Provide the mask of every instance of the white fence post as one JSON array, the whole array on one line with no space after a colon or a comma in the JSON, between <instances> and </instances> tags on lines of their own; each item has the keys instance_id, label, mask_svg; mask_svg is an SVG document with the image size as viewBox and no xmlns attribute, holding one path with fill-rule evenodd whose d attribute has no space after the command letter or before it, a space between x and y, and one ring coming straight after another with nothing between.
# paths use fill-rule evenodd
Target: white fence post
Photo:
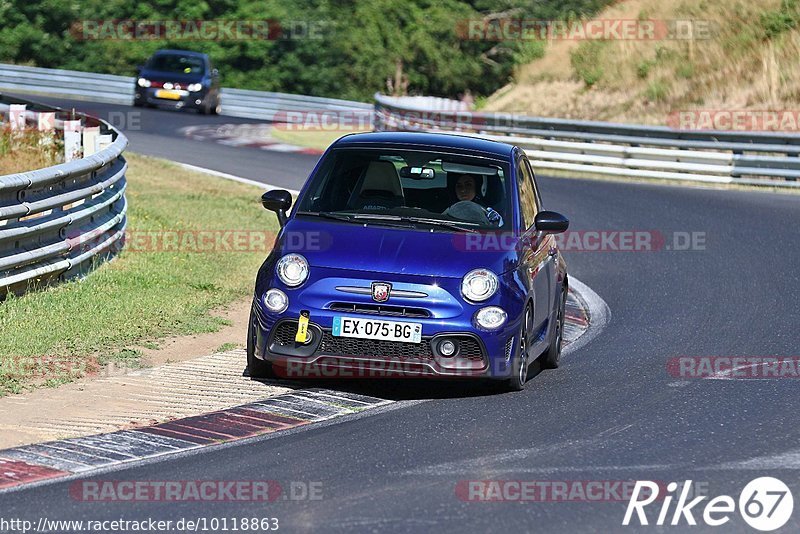
<instances>
[{"instance_id":1,"label":"white fence post","mask_svg":"<svg viewBox=\"0 0 800 534\"><path fill-rule=\"evenodd\" d=\"M66 120L64 123L64 139L65 161L66 162L72 161L81 157L81 120Z\"/></svg>"},{"instance_id":2,"label":"white fence post","mask_svg":"<svg viewBox=\"0 0 800 534\"><path fill-rule=\"evenodd\" d=\"M37 129L42 134L39 142L41 146L48 147L53 145L55 137L55 112L39 112L37 116Z\"/></svg>"},{"instance_id":3,"label":"white fence post","mask_svg":"<svg viewBox=\"0 0 800 534\"><path fill-rule=\"evenodd\" d=\"M25 129L26 125L26 104L9 104L9 118L10 126L12 131L20 131Z\"/></svg>"},{"instance_id":4,"label":"white fence post","mask_svg":"<svg viewBox=\"0 0 800 534\"><path fill-rule=\"evenodd\" d=\"M52 132L55 128L55 112L39 112L37 119L37 127L40 132Z\"/></svg>"},{"instance_id":5,"label":"white fence post","mask_svg":"<svg viewBox=\"0 0 800 534\"><path fill-rule=\"evenodd\" d=\"M96 141L96 153L106 148L112 144L113 140L113 136L110 134L105 134L97 136Z\"/></svg>"},{"instance_id":6,"label":"white fence post","mask_svg":"<svg viewBox=\"0 0 800 534\"><path fill-rule=\"evenodd\" d=\"M83 142L83 157L87 157L92 155L96 152L97 146L96 147L97 139L100 134L100 128L95 126L96 127L85 127L82 132Z\"/></svg>"}]
</instances>

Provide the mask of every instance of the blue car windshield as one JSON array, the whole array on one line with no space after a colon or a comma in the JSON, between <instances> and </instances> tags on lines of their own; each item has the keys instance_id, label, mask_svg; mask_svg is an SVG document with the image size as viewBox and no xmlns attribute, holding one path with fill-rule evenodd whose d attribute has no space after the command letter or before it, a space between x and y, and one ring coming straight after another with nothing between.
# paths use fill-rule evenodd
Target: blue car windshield
<instances>
[{"instance_id":1,"label":"blue car windshield","mask_svg":"<svg viewBox=\"0 0 800 534\"><path fill-rule=\"evenodd\" d=\"M346 148L332 150L326 157L296 209L296 213L309 215L318 214L332 215L345 220L349 215L355 221L388 219L440 221L442 226L450 226L453 231L458 231L459 225L467 229L511 229L511 209L508 164L500 160L449 153L420 150L401 150L390 148Z\"/></svg>"},{"instance_id":2,"label":"blue car windshield","mask_svg":"<svg viewBox=\"0 0 800 534\"><path fill-rule=\"evenodd\" d=\"M179 74L202 74L204 71L204 63L203 59L199 57L176 54L160 54L152 57L146 64L146 68L157 71Z\"/></svg>"}]
</instances>

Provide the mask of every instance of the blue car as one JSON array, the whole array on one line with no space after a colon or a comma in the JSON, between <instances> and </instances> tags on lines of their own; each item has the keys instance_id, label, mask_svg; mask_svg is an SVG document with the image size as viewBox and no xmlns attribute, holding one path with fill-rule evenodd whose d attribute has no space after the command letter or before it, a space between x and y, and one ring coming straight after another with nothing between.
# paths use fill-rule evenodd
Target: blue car
<instances>
[{"instance_id":1,"label":"blue car","mask_svg":"<svg viewBox=\"0 0 800 534\"><path fill-rule=\"evenodd\" d=\"M189 51L163 49L154 53L143 66L138 67L134 91L134 106L166 107L176 109L194 109L203 114L217 114L221 111L219 75L218 70L214 68L207 54Z\"/></svg>"},{"instance_id":2,"label":"blue car","mask_svg":"<svg viewBox=\"0 0 800 534\"><path fill-rule=\"evenodd\" d=\"M278 215L281 228L273 249L257 274L247 342L249 376L263 378L406 376L486 378L504 382L511 391L524 388L530 363L540 357L544 368L558 367L568 283L567 268L552 235L566 231L569 223L563 215L543 209L536 180L526 154L517 146L460 135L388 132L347 135L334 143L320 159L289 213L293 198L288 191L272 190L262 195L262 205Z\"/></svg>"}]
</instances>

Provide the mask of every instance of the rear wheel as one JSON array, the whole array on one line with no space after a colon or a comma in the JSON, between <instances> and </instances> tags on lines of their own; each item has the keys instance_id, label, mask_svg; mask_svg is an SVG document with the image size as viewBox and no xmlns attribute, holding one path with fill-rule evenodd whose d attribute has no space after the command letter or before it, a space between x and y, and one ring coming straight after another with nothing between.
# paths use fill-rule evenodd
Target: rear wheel
<instances>
[{"instance_id":1,"label":"rear wheel","mask_svg":"<svg viewBox=\"0 0 800 534\"><path fill-rule=\"evenodd\" d=\"M260 359L255 356L256 334L256 323L255 312L251 308L250 318L248 323L247 346L247 358L248 372L250 377L263 379L276 378L273 368L271 363Z\"/></svg>"},{"instance_id":2,"label":"rear wheel","mask_svg":"<svg viewBox=\"0 0 800 534\"><path fill-rule=\"evenodd\" d=\"M541 356L542 367L546 369L553 369L558 368L560 362L565 314L565 308L567 296L567 291L564 287L560 293L555 326L555 331L550 345L545 353Z\"/></svg>"},{"instance_id":3,"label":"rear wheel","mask_svg":"<svg viewBox=\"0 0 800 534\"><path fill-rule=\"evenodd\" d=\"M528 357L529 335L532 319L532 311L530 306L526 306L525 312L518 337L517 349L513 358L512 371L512 376L506 382L506 389L513 391L520 391L524 389L528 374L528 370L530 362Z\"/></svg>"}]
</instances>

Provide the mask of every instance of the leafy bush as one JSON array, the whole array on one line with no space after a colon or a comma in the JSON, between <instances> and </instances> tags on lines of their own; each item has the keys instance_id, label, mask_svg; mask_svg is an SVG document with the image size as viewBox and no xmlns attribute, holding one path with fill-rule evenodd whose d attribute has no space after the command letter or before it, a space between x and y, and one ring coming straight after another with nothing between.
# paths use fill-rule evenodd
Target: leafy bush
<instances>
[{"instance_id":1,"label":"leafy bush","mask_svg":"<svg viewBox=\"0 0 800 534\"><path fill-rule=\"evenodd\" d=\"M571 59L571 64L576 73L586 86L591 87L600 81L603 76L603 70L601 66L600 56L602 51L605 46L605 42L601 41L585 41L570 53Z\"/></svg>"},{"instance_id":2,"label":"leafy bush","mask_svg":"<svg viewBox=\"0 0 800 534\"><path fill-rule=\"evenodd\" d=\"M783 0L781 7L777 10L770 10L761 14L760 23L766 38L770 39L775 37L798 26L800 19L800 9L797 0Z\"/></svg>"},{"instance_id":3,"label":"leafy bush","mask_svg":"<svg viewBox=\"0 0 800 534\"><path fill-rule=\"evenodd\" d=\"M649 101L658 102L663 102L667 101L669 94L669 86L664 81L658 80L660 81L655 81L649 84L645 91L645 96Z\"/></svg>"},{"instance_id":4,"label":"leafy bush","mask_svg":"<svg viewBox=\"0 0 800 534\"><path fill-rule=\"evenodd\" d=\"M643 60L637 65L636 74L639 79L646 79L648 76L652 67L654 66L654 62L649 60Z\"/></svg>"}]
</instances>

